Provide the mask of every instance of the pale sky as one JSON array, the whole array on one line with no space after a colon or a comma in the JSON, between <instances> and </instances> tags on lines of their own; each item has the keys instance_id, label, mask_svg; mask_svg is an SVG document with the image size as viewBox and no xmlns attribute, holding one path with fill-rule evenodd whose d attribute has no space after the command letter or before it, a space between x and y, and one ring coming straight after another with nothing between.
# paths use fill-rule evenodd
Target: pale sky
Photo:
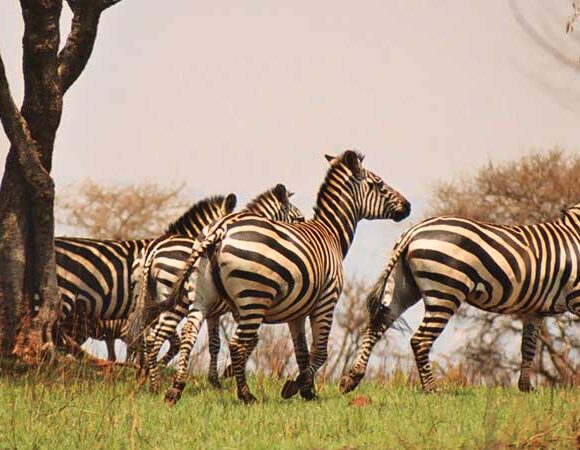
<instances>
[{"instance_id":1,"label":"pale sky","mask_svg":"<svg viewBox=\"0 0 580 450\"><path fill-rule=\"evenodd\" d=\"M506 0L374 1L297 1L193 2L189 1L125 0L103 14L93 54L85 71L67 95L54 153L54 171L57 188L89 177L98 182L137 183L147 180L170 185L185 182L193 200L210 194L236 192L240 203L281 181L296 192L296 202L308 216L328 165L322 155L354 148L366 154L365 165L403 193L414 204L412 217L401 224L374 222L361 225L346 265L348 274L357 273L371 280L380 270L396 237L410 224L421 219L433 183L470 173L486 162L514 159L533 149L545 149L558 145L571 152L580 152L580 105L540 87L542 81L566 93L579 93L580 72L562 68L536 46L517 24ZM572 10L568 0L518 1L523 13L561 48L580 57L580 28L571 36L563 32ZM16 100L22 101L21 52L22 21L17 1L0 1L0 46ZM4 161L9 145L3 133L0 137L0 158Z\"/></svg>"}]
</instances>

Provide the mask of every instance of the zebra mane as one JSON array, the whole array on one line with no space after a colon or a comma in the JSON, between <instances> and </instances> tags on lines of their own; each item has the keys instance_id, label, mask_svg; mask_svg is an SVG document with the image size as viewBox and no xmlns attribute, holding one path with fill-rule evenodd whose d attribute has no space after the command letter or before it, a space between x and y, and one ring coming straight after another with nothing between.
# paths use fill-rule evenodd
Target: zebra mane
<instances>
[{"instance_id":1,"label":"zebra mane","mask_svg":"<svg viewBox=\"0 0 580 450\"><path fill-rule=\"evenodd\" d=\"M285 202L280 198L285 196L287 201L289 196L284 185L279 184L274 187L258 195L251 200L244 208L244 211L257 212L261 213L265 205L269 203L268 198L273 200L281 203Z\"/></svg>"},{"instance_id":2,"label":"zebra mane","mask_svg":"<svg viewBox=\"0 0 580 450\"><path fill-rule=\"evenodd\" d=\"M357 157L359 162L363 162L364 156L362 153L352 150L347 150L335 158L326 155L326 158L331 164L327 171L326 175L318 191L316 203L313 209L316 217L320 210L319 204L323 196L327 191L328 187L331 183L332 178L335 176L336 172L347 168L351 170L345 160L348 155L351 159L353 154Z\"/></svg>"},{"instance_id":3,"label":"zebra mane","mask_svg":"<svg viewBox=\"0 0 580 450\"><path fill-rule=\"evenodd\" d=\"M226 208L225 214L232 212L235 207L235 196L231 193L230 196L217 195L206 198L195 203L181 216L166 228L165 234L184 234L185 230L189 231L193 238L202 230L198 230L200 221L199 216L206 217L216 215L212 210ZM234 198L226 205L226 201L231 195ZM205 222L202 219L201 223Z\"/></svg>"}]
</instances>

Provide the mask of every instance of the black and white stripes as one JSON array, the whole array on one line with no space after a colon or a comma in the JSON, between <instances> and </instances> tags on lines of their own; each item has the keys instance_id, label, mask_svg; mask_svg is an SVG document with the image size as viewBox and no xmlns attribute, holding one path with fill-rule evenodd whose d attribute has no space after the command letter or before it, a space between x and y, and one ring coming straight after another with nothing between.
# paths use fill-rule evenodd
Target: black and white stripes
<instances>
[{"instance_id":1,"label":"black and white stripes","mask_svg":"<svg viewBox=\"0 0 580 450\"><path fill-rule=\"evenodd\" d=\"M565 312L580 314L580 203L565 211L560 220L527 226L502 226L474 221L459 217L436 217L416 225L403 234L393 250L393 255L368 297L370 319L358 357L349 374L342 381L342 391L347 392L355 388L364 375L372 348L386 329L408 308L423 298L425 306L425 315L411 342L423 388L427 391L435 390L435 386L429 360L430 347L462 303L466 302L483 310L503 314L516 314L523 319L522 344L522 369L518 385L521 391L531 390L530 369L535 354L538 329L544 317Z\"/></svg>"},{"instance_id":2,"label":"black and white stripes","mask_svg":"<svg viewBox=\"0 0 580 450\"><path fill-rule=\"evenodd\" d=\"M134 306L132 292L131 279L136 277L135 271L140 266L136 263L141 252L152 239L118 241L60 237L55 239L58 287L62 300L61 324L60 333L71 333L75 326L75 317L83 321L95 321L94 326L90 326L88 330L95 330L97 320L126 319ZM231 194L227 196L218 196L206 199L196 203L167 229L168 233L179 232L189 236L197 236L204 226L232 211L236 203L235 195Z\"/></svg>"},{"instance_id":3,"label":"black and white stripes","mask_svg":"<svg viewBox=\"0 0 580 450\"><path fill-rule=\"evenodd\" d=\"M136 302L139 306L136 310L135 323L147 323L155 318L154 314L146 316L140 313L163 305L174 283L184 268L191 252L196 244L196 240L177 236L171 236L153 241L147 248L144 254L144 268L140 285L139 298ZM224 216L218 223L228 223L250 213L276 220L291 222L299 222L304 220L301 211L290 202L291 193L287 191L285 185L279 184L273 188L261 194L251 201L241 212ZM158 373L157 356L165 339L169 339L175 336L178 323L184 318L188 310L187 297L181 299L170 308L159 315L155 324L146 333L146 349L151 391L157 391L159 382ZM220 345L218 325L220 316L229 310L226 303L218 302L208 316L208 324L210 359L209 379L214 385L218 386L217 361ZM131 325L136 328L134 333L137 337L142 325Z\"/></svg>"},{"instance_id":4,"label":"black and white stripes","mask_svg":"<svg viewBox=\"0 0 580 450\"><path fill-rule=\"evenodd\" d=\"M248 403L255 400L246 382L245 367L247 359L257 342L257 332L262 322L288 322L295 346L300 373L294 385L284 390L285 397L299 391L304 398L314 398L314 374L327 359L327 341L334 309L342 288L342 261L352 242L358 221L362 219L402 219L410 213L410 205L401 195L385 184L383 180L362 166L362 157L351 150L337 157L327 157L331 166L318 194L314 219L298 224L287 224L249 215L220 228L219 222L211 228L197 250L199 259L194 254L190 261L195 270L188 269L183 278L184 283L178 282L178 289L184 284L189 288L192 305L182 335L178 371L172 387L165 398L170 402L177 401L184 387L189 355L199 324L221 297L237 312L239 320L235 335L230 339L230 351L235 374L239 398ZM305 317L310 317L313 339L312 354L309 359L304 330ZM172 298L180 298L179 291Z\"/></svg>"}]
</instances>

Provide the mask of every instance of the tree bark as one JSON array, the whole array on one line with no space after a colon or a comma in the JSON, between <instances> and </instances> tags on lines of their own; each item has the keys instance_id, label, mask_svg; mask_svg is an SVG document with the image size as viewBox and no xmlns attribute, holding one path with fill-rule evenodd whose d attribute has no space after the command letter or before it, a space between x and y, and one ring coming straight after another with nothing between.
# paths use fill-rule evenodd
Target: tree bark
<instances>
[{"instance_id":1,"label":"tree bark","mask_svg":"<svg viewBox=\"0 0 580 450\"><path fill-rule=\"evenodd\" d=\"M54 183L50 175L55 137L61 118L64 94L84 70L92 51L100 15L106 8L118 2L114 0L67 0L74 14L70 33L63 49L58 53L60 38L59 23L63 0L20 0L25 25L23 47L24 100L20 111L14 104L6 77L3 63L0 56L0 119L11 144L0 189L0 357L9 358L14 356L27 362L38 362L40 356L54 351L51 332L60 312L60 301L57 288L54 247ZM35 292L39 296L40 308L37 314L32 307Z\"/></svg>"}]
</instances>

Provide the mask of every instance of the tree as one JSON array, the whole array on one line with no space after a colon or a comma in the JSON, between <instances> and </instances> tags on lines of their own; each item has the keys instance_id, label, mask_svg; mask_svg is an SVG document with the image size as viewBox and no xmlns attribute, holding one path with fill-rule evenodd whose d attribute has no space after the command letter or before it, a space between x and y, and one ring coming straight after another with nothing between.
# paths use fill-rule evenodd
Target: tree
<instances>
[{"instance_id":1,"label":"tree","mask_svg":"<svg viewBox=\"0 0 580 450\"><path fill-rule=\"evenodd\" d=\"M154 183L145 183L138 185L101 185L89 179L79 184L70 185L57 199L57 222L74 230L76 235L80 234L95 239L133 239L146 238L162 234L169 224L177 218L192 202L185 201L180 195L183 189L183 183L176 188L160 186Z\"/></svg>"},{"instance_id":2,"label":"tree","mask_svg":"<svg viewBox=\"0 0 580 450\"><path fill-rule=\"evenodd\" d=\"M64 95L81 74L89 60L96 37L99 20L103 11L121 0L66 0L73 14L70 32L63 48L59 52L62 0L20 0L24 22L23 53L24 98L20 109L14 104L1 56L0 61L0 119L10 144L0 191L0 357L11 359L15 357L28 362L37 362L42 355L54 356L54 345L50 331L60 309L55 272L54 243L54 182L50 175L55 137L61 118ZM34 315L31 307L34 291L39 294L41 305L39 312Z\"/></svg>"},{"instance_id":3,"label":"tree","mask_svg":"<svg viewBox=\"0 0 580 450\"><path fill-rule=\"evenodd\" d=\"M490 163L479 170L473 178L466 178L453 182L442 182L435 187L428 216L453 214L490 222L505 224L526 224L555 219L560 216L562 208L580 202L580 156L567 154L558 148L544 153L533 153L518 160L499 165ZM470 323L470 332L462 355L473 364L484 377L497 380L519 370L520 358L517 352L505 352L509 344L518 341L522 326L514 322L513 318L489 313L467 307L460 310L458 315ZM552 383L570 381L578 377L580 366L580 335L578 331L580 320L568 314L546 320L540 338L540 350L536 360L536 373Z\"/></svg>"},{"instance_id":4,"label":"tree","mask_svg":"<svg viewBox=\"0 0 580 450\"><path fill-rule=\"evenodd\" d=\"M575 111L579 111L580 92L575 86L574 80L580 72L580 39L575 31L575 26L580 19L580 2L576 0L570 0L571 12L566 19L558 13L558 8L545 2L538 2L535 9L533 3L514 0L508 0L508 4L514 18L529 40L548 57L549 64L539 66L524 61L522 67L528 77L560 103Z\"/></svg>"}]
</instances>

